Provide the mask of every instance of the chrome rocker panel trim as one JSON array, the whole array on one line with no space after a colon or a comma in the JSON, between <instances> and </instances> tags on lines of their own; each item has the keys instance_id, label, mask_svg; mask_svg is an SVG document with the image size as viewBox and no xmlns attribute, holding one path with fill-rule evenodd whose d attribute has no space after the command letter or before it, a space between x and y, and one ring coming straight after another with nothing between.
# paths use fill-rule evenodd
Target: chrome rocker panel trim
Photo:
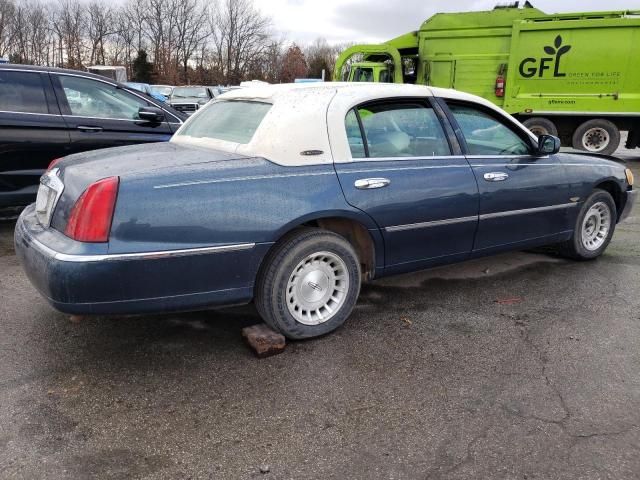
<instances>
[{"instance_id":1,"label":"chrome rocker panel trim","mask_svg":"<svg viewBox=\"0 0 640 480\"><path fill-rule=\"evenodd\" d=\"M34 238L31 238L32 246L53 259L64 262L101 262L131 260L147 260L176 257L194 255L222 253L237 251L248 250L255 247L255 243L235 244L211 247L202 247L183 249L134 253L108 254L85 255L81 254L67 254L55 251Z\"/></svg>"}]
</instances>

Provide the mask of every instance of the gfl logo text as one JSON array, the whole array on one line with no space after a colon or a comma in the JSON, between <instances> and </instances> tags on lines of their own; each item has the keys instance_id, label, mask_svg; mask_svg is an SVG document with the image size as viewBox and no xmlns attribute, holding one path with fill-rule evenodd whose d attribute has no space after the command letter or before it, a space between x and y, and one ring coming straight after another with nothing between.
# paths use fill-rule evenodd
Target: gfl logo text
<instances>
[{"instance_id":1,"label":"gfl logo text","mask_svg":"<svg viewBox=\"0 0 640 480\"><path fill-rule=\"evenodd\" d=\"M526 78L530 78L536 76L543 77L546 71L553 71L553 77L563 77L567 74L560 72L561 57L567 53L571 49L571 45L562 45L562 37L559 35L555 38L553 46L544 46L544 52L550 57L542 57L538 59L531 57L524 58L519 66L520 75Z\"/></svg>"}]
</instances>

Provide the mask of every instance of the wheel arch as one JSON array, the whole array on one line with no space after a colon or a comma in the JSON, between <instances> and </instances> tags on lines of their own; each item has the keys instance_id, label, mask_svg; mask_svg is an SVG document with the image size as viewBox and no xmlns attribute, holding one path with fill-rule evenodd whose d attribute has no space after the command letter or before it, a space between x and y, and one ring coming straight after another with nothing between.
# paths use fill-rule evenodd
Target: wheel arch
<instances>
[{"instance_id":1,"label":"wheel arch","mask_svg":"<svg viewBox=\"0 0 640 480\"><path fill-rule=\"evenodd\" d=\"M594 190L597 189L603 190L609 193L612 197L614 201L616 208L616 215L618 220L624 207L623 191L617 180L613 178L609 178L600 181L594 186Z\"/></svg>"},{"instance_id":2,"label":"wheel arch","mask_svg":"<svg viewBox=\"0 0 640 480\"><path fill-rule=\"evenodd\" d=\"M381 269L384 264L384 242L378 226L366 215L348 211L329 211L327 212L319 212L302 217L290 222L277 231L274 237L274 243L260 263L259 272L261 271L264 263L276 245L284 238L299 228L321 228L335 233L344 237L355 249L361 264L363 282L372 279L376 276L376 269Z\"/></svg>"}]
</instances>

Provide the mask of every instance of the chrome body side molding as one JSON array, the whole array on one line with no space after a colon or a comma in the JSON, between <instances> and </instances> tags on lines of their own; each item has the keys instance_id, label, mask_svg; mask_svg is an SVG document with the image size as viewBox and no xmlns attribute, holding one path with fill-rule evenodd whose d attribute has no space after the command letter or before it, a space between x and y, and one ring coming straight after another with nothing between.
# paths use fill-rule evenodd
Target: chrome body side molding
<instances>
[{"instance_id":1,"label":"chrome body side molding","mask_svg":"<svg viewBox=\"0 0 640 480\"><path fill-rule=\"evenodd\" d=\"M143 260L149 260L194 255L223 253L253 249L255 247L255 243L234 244L211 247L203 247L184 249L157 251L148 252L111 254L67 254L55 251L34 238L30 241L32 246L56 260L64 262L99 262L120 261Z\"/></svg>"}]
</instances>

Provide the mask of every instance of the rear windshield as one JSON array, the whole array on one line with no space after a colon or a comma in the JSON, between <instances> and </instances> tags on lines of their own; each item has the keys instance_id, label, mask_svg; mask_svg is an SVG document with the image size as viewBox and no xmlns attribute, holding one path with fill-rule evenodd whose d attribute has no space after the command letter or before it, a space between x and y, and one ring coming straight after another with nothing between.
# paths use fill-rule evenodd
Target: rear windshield
<instances>
[{"instance_id":1,"label":"rear windshield","mask_svg":"<svg viewBox=\"0 0 640 480\"><path fill-rule=\"evenodd\" d=\"M204 139L215 139L244 144L249 143L264 117L271 107L268 103L244 101L219 101L210 104L184 125L177 136L186 136Z\"/></svg>"}]
</instances>

